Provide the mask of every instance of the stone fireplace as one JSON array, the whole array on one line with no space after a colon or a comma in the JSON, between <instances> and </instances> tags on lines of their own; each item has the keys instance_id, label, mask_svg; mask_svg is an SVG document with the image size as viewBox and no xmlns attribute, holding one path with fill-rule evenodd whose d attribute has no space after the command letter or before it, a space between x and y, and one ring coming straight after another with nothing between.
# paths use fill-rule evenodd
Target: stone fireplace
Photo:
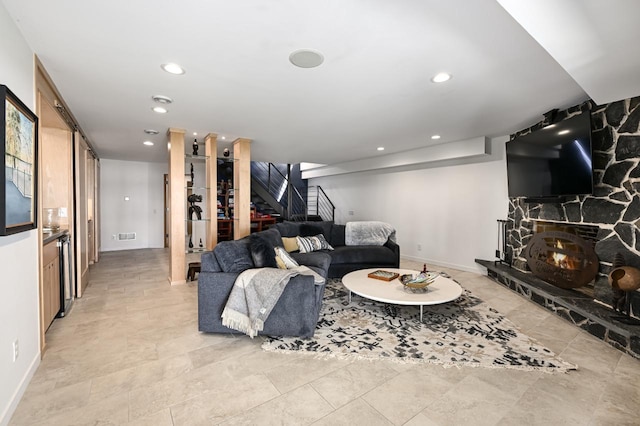
<instances>
[{"instance_id":1,"label":"stone fireplace","mask_svg":"<svg viewBox=\"0 0 640 426\"><path fill-rule=\"evenodd\" d=\"M520 198L510 198L507 228L506 258L509 264L520 271L532 272L525 257L525 249L535 233L534 227L538 221L576 226L580 237L594 242L594 248L598 261L598 269L592 289L593 298L612 307L613 293L607 279L616 253L622 254L626 265L640 268L640 96L603 105L599 105L589 102L558 112L557 117L561 120L583 112L590 112L592 119L592 135L594 194L585 196L576 196L550 202ZM640 317L640 292L635 292L632 297L631 308L634 315ZM519 136L550 124L546 119L536 125L515 134ZM580 234L583 227L593 227L588 235ZM578 287L577 291L583 291L585 287Z\"/></svg>"},{"instance_id":2,"label":"stone fireplace","mask_svg":"<svg viewBox=\"0 0 640 426\"><path fill-rule=\"evenodd\" d=\"M557 120L562 120L583 112L591 114L592 126L593 176L594 190L592 195L568 197L551 201L510 198L508 217L506 223L506 247L504 258L499 261L475 260L487 269L488 276L517 293L562 317L595 336L640 359L640 326L624 324L614 318L614 295L607 278L617 255L622 255L625 265L640 269L640 96L603 105L597 105L591 101L556 113ZM578 280L594 283L579 287L571 271L576 263L591 274L595 273L595 280L586 275ZM631 315L640 318L640 291L629 292ZM541 122L512 136L520 136L551 124L549 120L554 114L548 114ZM587 246L592 246L596 257L594 261L588 259L586 248L576 243L579 238L587 241ZM539 221L549 224L545 231L557 235L535 237ZM536 268L550 271L551 279L543 280L532 274ZM555 228L564 225L576 228L569 232ZM561 287L558 277L565 281Z\"/></svg>"}]
</instances>

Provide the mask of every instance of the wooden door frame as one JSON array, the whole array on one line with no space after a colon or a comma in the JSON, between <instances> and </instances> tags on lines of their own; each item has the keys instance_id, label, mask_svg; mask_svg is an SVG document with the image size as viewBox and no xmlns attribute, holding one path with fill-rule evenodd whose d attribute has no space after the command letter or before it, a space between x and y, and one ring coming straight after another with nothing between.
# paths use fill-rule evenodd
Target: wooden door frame
<instances>
[{"instance_id":1,"label":"wooden door frame","mask_svg":"<svg viewBox=\"0 0 640 426\"><path fill-rule=\"evenodd\" d=\"M163 210L164 216L164 237L163 239L164 243L164 248L169 248L169 233L170 227L168 210L169 204L169 176L166 172L163 176L164 182L163 180L164 196L164 206Z\"/></svg>"}]
</instances>

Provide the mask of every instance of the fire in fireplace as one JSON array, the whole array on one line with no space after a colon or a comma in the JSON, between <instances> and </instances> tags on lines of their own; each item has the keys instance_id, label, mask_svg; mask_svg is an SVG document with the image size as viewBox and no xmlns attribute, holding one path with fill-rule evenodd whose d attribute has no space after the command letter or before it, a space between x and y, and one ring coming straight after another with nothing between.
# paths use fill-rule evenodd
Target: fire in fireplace
<instances>
[{"instance_id":1,"label":"fire in fireplace","mask_svg":"<svg viewBox=\"0 0 640 426\"><path fill-rule=\"evenodd\" d=\"M572 270L580 268L579 260L574 257L567 255L564 250L564 246L561 239L557 239L552 243L555 247L555 251L547 252L547 257L546 262L558 268L563 269L567 269Z\"/></svg>"},{"instance_id":2,"label":"fire in fireplace","mask_svg":"<svg viewBox=\"0 0 640 426\"><path fill-rule=\"evenodd\" d=\"M599 265L592 243L573 233L562 231L550 230L535 233L524 250L523 254L532 273L542 279L561 288L575 288L584 286L593 281L597 274Z\"/></svg>"}]
</instances>

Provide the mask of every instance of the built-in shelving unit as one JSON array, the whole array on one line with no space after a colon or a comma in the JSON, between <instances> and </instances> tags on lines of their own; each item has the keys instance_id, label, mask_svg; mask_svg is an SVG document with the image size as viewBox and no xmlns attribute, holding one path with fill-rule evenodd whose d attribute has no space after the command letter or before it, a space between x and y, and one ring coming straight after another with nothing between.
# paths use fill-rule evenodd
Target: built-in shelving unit
<instances>
[{"instance_id":1,"label":"built-in shelving unit","mask_svg":"<svg viewBox=\"0 0 640 426\"><path fill-rule=\"evenodd\" d=\"M185 175L185 199L187 215L185 221L185 253L200 253L206 251L207 234L209 230L212 217L207 216L203 207L208 203L211 198L211 187L207 186L206 177L208 173L211 173L210 157L206 155L201 155L185 154L185 168L189 171ZM190 196L199 195L201 200L191 203ZM195 209L200 209L197 213Z\"/></svg>"},{"instance_id":2,"label":"built-in shelving unit","mask_svg":"<svg viewBox=\"0 0 640 426\"><path fill-rule=\"evenodd\" d=\"M187 255L212 250L217 243L218 229L217 134L209 133L204 140L204 155L194 155L186 150L184 129L169 128L168 132L169 166L169 215L170 219L169 236L170 257L168 281L172 284L186 283ZM234 141L233 176L234 205L232 212L227 200L228 215L234 217L226 220L233 220L234 238L240 238L250 233L250 139L238 139ZM200 220L189 214L189 204L188 197L193 194L202 195L202 201L195 204L202 209ZM189 247L189 235L192 239L193 247ZM194 166L194 179L191 174L192 162ZM204 246L199 247L201 238Z\"/></svg>"}]
</instances>

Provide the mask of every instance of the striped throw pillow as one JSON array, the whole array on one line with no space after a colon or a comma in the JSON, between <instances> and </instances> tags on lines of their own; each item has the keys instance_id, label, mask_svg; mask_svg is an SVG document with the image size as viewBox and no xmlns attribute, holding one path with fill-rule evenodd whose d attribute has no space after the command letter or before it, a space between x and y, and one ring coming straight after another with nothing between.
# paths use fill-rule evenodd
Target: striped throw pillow
<instances>
[{"instance_id":1,"label":"striped throw pillow","mask_svg":"<svg viewBox=\"0 0 640 426\"><path fill-rule=\"evenodd\" d=\"M319 234L312 237L296 237L298 243L299 249L301 253L307 253L320 250L335 250L326 240L323 234Z\"/></svg>"}]
</instances>

